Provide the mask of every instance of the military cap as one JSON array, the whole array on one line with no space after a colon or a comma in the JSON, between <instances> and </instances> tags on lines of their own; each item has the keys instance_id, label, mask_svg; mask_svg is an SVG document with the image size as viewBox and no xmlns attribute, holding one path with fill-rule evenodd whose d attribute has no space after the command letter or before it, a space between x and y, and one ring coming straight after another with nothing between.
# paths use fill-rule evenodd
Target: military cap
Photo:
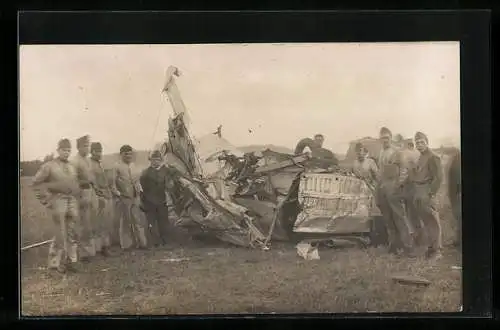
<instances>
[{"instance_id":1,"label":"military cap","mask_svg":"<svg viewBox=\"0 0 500 330\"><path fill-rule=\"evenodd\" d=\"M428 138L427 137L424 133L420 132L416 132L414 138L415 140L420 139L422 139L426 141L427 142L428 142Z\"/></svg>"},{"instance_id":2,"label":"military cap","mask_svg":"<svg viewBox=\"0 0 500 330\"><path fill-rule=\"evenodd\" d=\"M160 151L158 150L154 150L150 155L150 159L162 159L162 155Z\"/></svg>"},{"instance_id":3,"label":"military cap","mask_svg":"<svg viewBox=\"0 0 500 330\"><path fill-rule=\"evenodd\" d=\"M92 144L91 142L90 150L93 151L102 151L102 146L100 142L93 142Z\"/></svg>"},{"instance_id":4,"label":"military cap","mask_svg":"<svg viewBox=\"0 0 500 330\"><path fill-rule=\"evenodd\" d=\"M314 135L314 138L324 138L324 135L320 133L318 133Z\"/></svg>"},{"instance_id":5,"label":"military cap","mask_svg":"<svg viewBox=\"0 0 500 330\"><path fill-rule=\"evenodd\" d=\"M65 138L60 140L59 139L58 145L58 149L69 148L71 148L71 143L69 139Z\"/></svg>"},{"instance_id":6,"label":"military cap","mask_svg":"<svg viewBox=\"0 0 500 330\"><path fill-rule=\"evenodd\" d=\"M362 143L361 142L357 142L359 143L356 143L355 148L356 151L359 151L363 149L364 147Z\"/></svg>"},{"instance_id":7,"label":"military cap","mask_svg":"<svg viewBox=\"0 0 500 330\"><path fill-rule=\"evenodd\" d=\"M382 127L380 130L379 134L382 136L383 135L387 135L392 136L392 132L386 127Z\"/></svg>"},{"instance_id":8,"label":"military cap","mask_svg":"<svg viewBox=\"0 0 500 330\"><path fill-rule=\"evenodd\" d=\"M124 153L131 152L133 151L132 147L129 145L123 145L120 149L120 154Z\"/></svg>"},{"instance_id":9,"label":"military cap","mask_svg":"<svg viewBox=\"0 0 500 330\"><path fill-rule=\"evenodd\" d=\"M86 135L81 137L76 140L77 146L78 147L86 143L89 143L90 141L90 136L88 135Z\"/></svg>"}]
</instances>

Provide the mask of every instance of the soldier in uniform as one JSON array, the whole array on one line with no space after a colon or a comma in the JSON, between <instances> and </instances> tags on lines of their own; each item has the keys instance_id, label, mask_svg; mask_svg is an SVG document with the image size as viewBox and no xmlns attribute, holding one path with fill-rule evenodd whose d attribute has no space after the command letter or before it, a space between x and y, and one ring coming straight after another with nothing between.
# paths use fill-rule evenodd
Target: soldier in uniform
<instances>
[{"instance_id":1,"label":"soldier in uniform","mask_svg":"<svg viewBox=\"0 0 500 330\"><path fill-rule=\"evenodd\" d=\"M453 215L457 223L455 224L457 225L456 238L454 244L455 246L460 247L461 245L461 239L462 233L461 228L462 224L461 203L461 155L459 150L456 150L454 154L451 156L450 163L448 171L448 194L450 201Z\"/></svg>"},{"instance_id":2,"label":"soldier in uniform","mask_svg":"<svg viewBox=\"0 0 500 330\"><path fill-rule=\"evenodd\" d=\"M415 133L415 145L420 154L416 167L410 173L410 180L413 190L413 206L423 224L423 228L426 234L428 241L428 247L426 253L427 258L437 259L441 257L442 241L440 220L436 205L436 195L440 187L442 181L441 166L441 158L429 149L427 136L421 132Z\"/></svg>"},{"instance_id":3,"label":"soldier in uniform","mask_svg":"<svg viewBox=\"0 0 500 330\"><path fill-rule=\"evenodd\" d=\"M379 172L378 167L376 163L373 159L367 157L368 155L368 151L362 143L358 142L355 147L357 157L354 161L353 166L353 170L357 176L364 179L369 183L373 185L378 181L377 177Z\"/></svg>"},{"instance_id":4,"label":"soldier in uniform","mask_svg":"<svg viewBox=\"0 0 500 330\"><path fill-rule=\"evenodd\" d=\"M113 229L114 211L114 204L112 190L117 188L111 186L101 163L102 155L102 145L98 142L92 143L90 148L91 152L91 168L92 174L95 179L94 192L95 190L96 197L93 202L97 204L93 207L97 209L94 225L96 234L94 238L96 251L105 256L110 256L109 249L111 245L111 234Z\"/></svg>"},{"instance_id":5,"label":"soldier in uniform","mask_svg":"<svg viewBox=\"0 0 500 330\"><path fill-rule=\"evenodd\" d=\"M142 200L148 222L150 236L153 246L165 245L167 242L167 237L169 221L169 209L173 208L170 192L172 186L169 173L167 168L163 163L163 158L160 151L152 151L150 158L151 165L142 172L140 179L141 186L143 190L142 196Z\"/></svg>"},{"instance_id":6,"label":"soldier in uniform","mask_svg":"<svg viewBox=\"0 0 500 330\"><path fill-rule=\"evenodd\" d=\"M76 169L68 162L68 158L71 152L71 142L67 139L61 139L58 144L58 157L45 163L36 174L33 180L32 185L39 200L44 205L51 211L54 223L57 228L49 250L48 263L48 268L56 270L63 273L69 270L77 270L73 267L77 260L77 242L76 223L78 215L78 211L77 196L79 196L79 185L77 179Z\"/></svg>"},{"instance_id":7,"label":"soldier in uniform","mask_svg":"<svg viewBox=\"0 0 500 330\"><path fill-rule=\"evenodd\" d=\"M145 227L140 212L140 195L143 191L139 181L140 174L135 167L133 161L133 148L129 145L125 145L120 148L120 155L121 159L116 165L114 169L114 178L116 189L114 192L117 200L117 210L120 221L119 237L120 235L120 245L122 249L127 250L133 247L143 248L147 248L147 242L145 234Z\"/></svg>"},{"instance_id":8,"label":"soldier in uniform","mask_svg":"<svg viewBox=\"0 0 500 330\"><path fill-rule=\"evenodd\" d=\"M405 186L405 194L404 198L407 215L408 219L414 228L414 232L413 236L414 242L415 247L420 249L421 247L425 246L426 238L425 233L422 222L414 206L413 199L414 191L413 185L409 180ZM408 168L409 174L413 171L417 165L420 156L420 152L416 149L413 141L407 143L407 149L403 151L405 151L405 157Z\"/></svg>"},{"instance_id":9,"label":"soldier in uniform","mask_svg":"<svg viewBox=\"0 0 500 330\"><path fill-rule=\"evenodd\" d=\"M405 214L404 199L404 186L407 182L408 172L403 155L392 144L392 133L388 128L384 127L380 131L380 140L382 144L382 149L380 153L378 162L379 166L378 183L376 195L377 203L385 221L389 243L389 253L398 254L399 250L403 250L407 256L412 256L413 252L413 241L412 236L414 231Z\"/></svg>"},{"instance_id":10,"label":"soldier in uniform","mask_svg":"<svg viewBox=\"0 0 500 330\"><path fill-rule=\"evenodd\" d=\"M79 232L80 230L80 261L88 261L90 257L94 257L96 253L94 235L95 237L95 230L94 225L96 213L95 204L94 179L91 169L91 165L89 156L90 148L90 137L87 135L77 139L77 147L78 151L77 155L73 158L72 163L77 171L78 179L80 187L79 205L80 217Z\"/></svg>"}]
</instances>

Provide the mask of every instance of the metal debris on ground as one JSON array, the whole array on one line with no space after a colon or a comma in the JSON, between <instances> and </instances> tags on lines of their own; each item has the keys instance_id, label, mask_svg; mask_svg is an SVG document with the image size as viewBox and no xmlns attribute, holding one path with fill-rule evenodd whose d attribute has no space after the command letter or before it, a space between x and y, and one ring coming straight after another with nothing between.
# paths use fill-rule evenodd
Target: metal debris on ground
<instances>
[{"instance_id":1,"label":"metal debris on ground","mask_svg":"<svg viewBox=\"0 0 500 330\"><path fill-rule=\"evenodd\" d=\"M310 243L301 243L297 244L297 254L306 260L318 260L320 259L317 247L313 247Z\"/></svg>"},{"instance_id":2,"label":"metal debris on ground","mask_svg":"<svg viewBox=\"0 0 500 330\"><path fill-rule=\"evenodd\" d=\"M42 296L47 297L63 296L65 294L63 293L44 293L46 294L42 294Z\"/></svg>"},{"instance_id":3,"label":"metal debris on ground","mask_svg":"<svg viewBox=\"0 0 500 330\"><path fill-rule=\"evenodd\" d=\"M160 259L155 261L171 262L177 262L188 261L191 259L187 258L168 258L164 259Z\"/></svg>"},{"instance_id":4,"label":"metal debris on ground","mask_svg":"<svg viewBox=\"0 0 500 330\"><path fill-rule=\"evenodd\" d=\"M462 267L460 266L451 266L451 269L454 270L462 270Z\"/></svg>"},{"instance_id":5,"label":"metal debris on ground","mask_svg":"<svg viewBox=\"0 0 500 330\"><path fill-rule=\"evenodd\" d=\"M52 239L32 244L29 245L21 248L21 251L25 251L32 248L37 247L51 243L52 243L53 239Z\"/></svg>"},{"instance_id":6,"label":"metal debris on ground","mask_svg":"<svg viewBox=\"0 0 500 330\"><path fill-rule=\"evenodd\" d=\"M418 276L408 275L395 275L391 277L393 281L399 284L408 285L424 286L428 286L432 283L430 281L424 278Z\"/></svg>"}]
</instances>

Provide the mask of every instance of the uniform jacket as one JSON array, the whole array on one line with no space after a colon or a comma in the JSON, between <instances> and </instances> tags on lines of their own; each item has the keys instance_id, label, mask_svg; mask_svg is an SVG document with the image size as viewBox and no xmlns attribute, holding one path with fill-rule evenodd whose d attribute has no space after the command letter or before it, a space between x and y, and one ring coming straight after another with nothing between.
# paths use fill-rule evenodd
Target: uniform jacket
<instances>
[{"instance_id":1,"label":"uniform jacket","mask_svg":"<svg viewBox=\"0 0 500 330\"><path fill-rule=\"evenodd\" d=\"M378 161L379 167L379 173L378 177L382 185L386 185L403 186L407 182L408 176L408 167L405 161L404 157L401 152L397 150L393 147L389 147L389 148L381 150Z\"/></svg>"},{"instance_id":2,"label":"uniform jacket","mask_svg":"<svg viewBox=\"0 0 500 330\"><path fill-rule=\"evenodd\" d=\"M461 156L458 150L457 153L451 157L448 173L448 182L449 192L450 196L457 194L461 192Z\"/></svg>"},{"instance_id":3,"label":"uniform jacket","mask_svg":"<svg viewBox=\"0 0 500 330\"><path fill-rule=\"evenodd\" d=\"M123 161L119 161L114 168L114 176L113 174L116 189L120 194L121 197L134 199L139 197L141 192L142 192L142 188L139 181L140 173L139 171L133 163L127 164Z\"/></svg>"},{"instance_id":4,"label":"uniform jacket","mask_svg":"<svg viewBox=\"0 0 500 330\"><path fill-rule=\"evenodd\" d=\"M429 193L434 196L438 191L440 187L442 180L441 158L429 149L428 149L421 154L417 163L416 167L411 170L409 178L411 183L418 184L429 184Z\"/></svg>"},{"instance_id":5,"label":"uniform jacket","mask_svg":"<svg viewBox=\"0 0 500 330\"><path fill-rule=\"evenodd\" d=\"M365 158L363 161L359 161L357 158L354 162L353 167L354 172L359 176L371 182L375 182L379 179L377 179L378 173L378 169L377 165L373 159L369 158Z\"/></svg>"},{"instance_id":6,"label":"uniform jacket","mask_svg":"<svg viewBox=\"0 0 500 330\"><path fill-rule=\"evenodd\" d=\"M34 188L37 198L44 204L51 203L49 202L56 198L67 197L75 197L79 195L80 191L77 176L77 171L71 163L67 161L63 161L57 158L42 165L42 166L36 174L32 182L32 187Z\"/></svg>"},{"instance_id":7,"label":"uniform jacket","mask_svg":"<svg viewBox=\"0 0 500 330\"><path fill-rule=\"evenodd\" d=\"M77 176L81 189L87 189L91 188L94 183L94 180L91 169L91 162L89 157L82 157L79 153L72 158L71 162L75 168L77 173Z\"/></svg>"},{"instance_id":8,"label":"uniform jacket","mask_svg":"<svg viewBox=\"0 0 500 330\"><path fill-rule=\"evenodd\" d=\"M94 189L97 196L108 199L112 198L112 189L109 181L101 162L90 158L90 168L95 181L94 185Z\"/></svg>"}]
</instances>

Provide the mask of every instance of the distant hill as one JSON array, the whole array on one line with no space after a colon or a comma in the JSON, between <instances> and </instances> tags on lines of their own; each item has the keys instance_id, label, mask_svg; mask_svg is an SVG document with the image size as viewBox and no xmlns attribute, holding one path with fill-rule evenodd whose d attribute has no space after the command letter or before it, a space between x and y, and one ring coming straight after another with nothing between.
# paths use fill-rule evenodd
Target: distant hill
<instances>
[{"instance_id":1,"label":"distant hill","mask_svg":"<svg viewBox=\"0 0 500 330\"><path fill-rule=\"evenodd\" d=\"M262 151L268 149L269 149L276 152L282 153L293 154L293 150L289 148L281 146L271 145L273 144L268 144L266 145L254 145L242 146L238 147L238 149L245 153L249 152L253 152Z\"/></svg>"}]
</instances>

